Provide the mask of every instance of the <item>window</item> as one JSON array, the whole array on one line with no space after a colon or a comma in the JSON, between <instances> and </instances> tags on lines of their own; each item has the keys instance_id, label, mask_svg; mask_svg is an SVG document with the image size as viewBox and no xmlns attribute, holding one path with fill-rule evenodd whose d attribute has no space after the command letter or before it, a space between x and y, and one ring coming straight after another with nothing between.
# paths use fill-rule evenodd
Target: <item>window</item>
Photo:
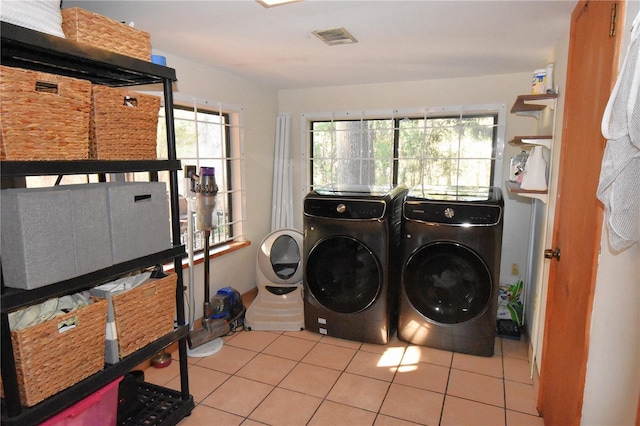
<instances>
[{"instance_id":1,"label":"window","mask_svg":"<svg viewBox=\"0 0 640 426\"><path fill-rule=\"evenodd\" d=\"M331 119L323 119L321 114L306 115L310 128L310 187L349 184L389 187L404 184L410 187L490 186L495 184L495 177L500 176L504 141L504 105L491 106L441 108L418 111L390 111L385 118L381 112L362 112L355 120L350 113L333 114Z\"/></svg>"},{"instance_id":2,"label":"window","mask_svg":"<svg viewBox=\"0 0 640 426\"><path fill-rule=\"evenodd\" d=\"M215 167L215 178L219 189L216 198L217 227L211 231L211 246L243 239L244 207L244 190L242 185L243 167L241 132L242 108L224 106L220 104L212 106L211 102L199 100L190 100L186 102L175 99L174 104L174 122L177 158L181 160L182 169L178 174L178 184L180 196L181 234L182 244L188 244L188 220L192 221L194 232L194 251L204 249L204 231L195 229L195 194L191 189L185 170L189 165L195 167L196 173L200 173L201 167ZM158 130L158 158L166 158L166 131L164 109L161 109ZM160 174L159 179L168 182L168 172ZM191 209L190 220L188 213ZM189 210L189 199L191 206Z\"/></svg>"}]
</instances>

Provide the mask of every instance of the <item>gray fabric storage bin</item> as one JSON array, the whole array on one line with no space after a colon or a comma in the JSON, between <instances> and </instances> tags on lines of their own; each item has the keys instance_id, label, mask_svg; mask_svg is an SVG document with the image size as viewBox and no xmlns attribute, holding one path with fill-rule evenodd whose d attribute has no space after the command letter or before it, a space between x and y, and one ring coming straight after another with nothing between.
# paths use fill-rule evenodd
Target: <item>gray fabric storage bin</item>
<instances>
[{"instance_id":1,"label":"gray fabric storage bin","mask_svg":"<svg viewBox=\"0 0 640 426\"><path fill-rule=\"evenodd\" d=\"M32 289L108 267L113 265L110 235L106 183L95 184L67 185L44 188L12 189L2 190L2 261L5 284L9 287L25 289Z\"/></svg>"},{"instance_id":2,"label":"gray fabric storage bin","mask_svg":"<svg viewBox=\"0 0 640 426\"><path fill-rule=\"evenodd\" d=\"M165 183L161 182L121 182L108 185L109 220L110 224L113 262L119 263L165 250L171 247L168 197Z\"/></svg>"},{"instance_id":3,"label":"gray fabric storage bin","mask_svg":"<svg viewBox=\"0 0 640 426\"><path fill-rule=\"evenodd\" d=\"M93 184L69 185L71 196L74 244L77 275L81 275L114 265L111 250L111 242L108 215L107 184L103 183L95 183ZM64 185L56 188L65 188Z\"/></svg>"},{"instance_id":4,"label":"gray fabric storage bin","mask_svg":"<svg viewBox=\"0 0 640 426\"><path fill-rule=\"evenodd\" d=\"M1 246L2 270L5 286L29 290L77 276L74 245L71 194L71 190L54 190L44 189L7 189L0 191L1 197Z\"/></svg>"}]
</instances>

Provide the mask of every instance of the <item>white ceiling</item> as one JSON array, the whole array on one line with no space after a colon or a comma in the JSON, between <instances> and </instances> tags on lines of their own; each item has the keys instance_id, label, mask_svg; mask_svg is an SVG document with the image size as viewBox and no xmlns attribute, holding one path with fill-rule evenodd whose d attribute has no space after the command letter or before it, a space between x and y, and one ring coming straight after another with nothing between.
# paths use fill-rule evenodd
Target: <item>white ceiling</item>
<instances>
[{"instance_id":1,"label":"white ceiling","mask_svg":"<svg viewBox=\"0 0 640 426\"><path fill-rule=\"evenodd\" d=\"M267 9L253 0L163 1L63 0L62 8L77 6L120 21L135 23L135 27L150 33L153 49L169 53L237 75L269 84L279 89L455 78L533 71L545 67L558 40L569 30L571 12L577 0L510 0L496 1L416 0L356 1L306 0ZM327 46L310 32L343 26L358 40L358 44Z\"/></svg>"}]
</instances>

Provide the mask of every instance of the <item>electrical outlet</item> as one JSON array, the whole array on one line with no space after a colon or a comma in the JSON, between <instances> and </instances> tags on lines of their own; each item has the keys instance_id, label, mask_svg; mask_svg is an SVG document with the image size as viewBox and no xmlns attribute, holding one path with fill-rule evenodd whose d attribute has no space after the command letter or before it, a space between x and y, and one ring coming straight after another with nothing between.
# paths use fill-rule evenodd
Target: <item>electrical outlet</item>
<instances>
[{"instance_id":1,"label":"electrical outlet","mask_svg":"<svg viewBox=\"0 0 640 426\"><path fill-rule=\"evenodd\" d=\"M511 270L511 274L514 275L519 275L519 267L517 263L512 263Z\"/></svg>"}]
</instances>

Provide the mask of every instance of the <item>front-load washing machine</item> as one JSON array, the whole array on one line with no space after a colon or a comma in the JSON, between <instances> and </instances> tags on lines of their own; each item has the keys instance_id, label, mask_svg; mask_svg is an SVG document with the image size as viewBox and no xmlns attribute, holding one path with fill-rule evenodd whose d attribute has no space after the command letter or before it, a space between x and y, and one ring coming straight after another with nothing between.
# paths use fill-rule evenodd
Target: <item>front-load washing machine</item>
<instances>
[{"instance_id":1,"label":"front-load washing machine","mask_svg":"<svg viewBox=\"0 0 640 426\"><path fill-rule=\"evenodd\" d=\"M304 198L304 239L303 243L304 275L304 305L305 329L329 336L370 343L386 344L394 333L397 310L398 260L402 202L408 188L403 186L392 188L351 187L318 189L311 192Z\"/></svg>"},{"instance_id":2,"label":"front-load washing machine","mask_svg":"<svg viewBox=\"0 0 640 426\"><path fill-rule=\"evenodd\" d=\"M398 338L409 343L458 352L484 356L493 356L494 347L501 252L504 204L500 187L475 188L455 187L439 190L421 188L410 191L403 205L401 249L401 278L399 302Z\"/></svg>"}]
</instances>

